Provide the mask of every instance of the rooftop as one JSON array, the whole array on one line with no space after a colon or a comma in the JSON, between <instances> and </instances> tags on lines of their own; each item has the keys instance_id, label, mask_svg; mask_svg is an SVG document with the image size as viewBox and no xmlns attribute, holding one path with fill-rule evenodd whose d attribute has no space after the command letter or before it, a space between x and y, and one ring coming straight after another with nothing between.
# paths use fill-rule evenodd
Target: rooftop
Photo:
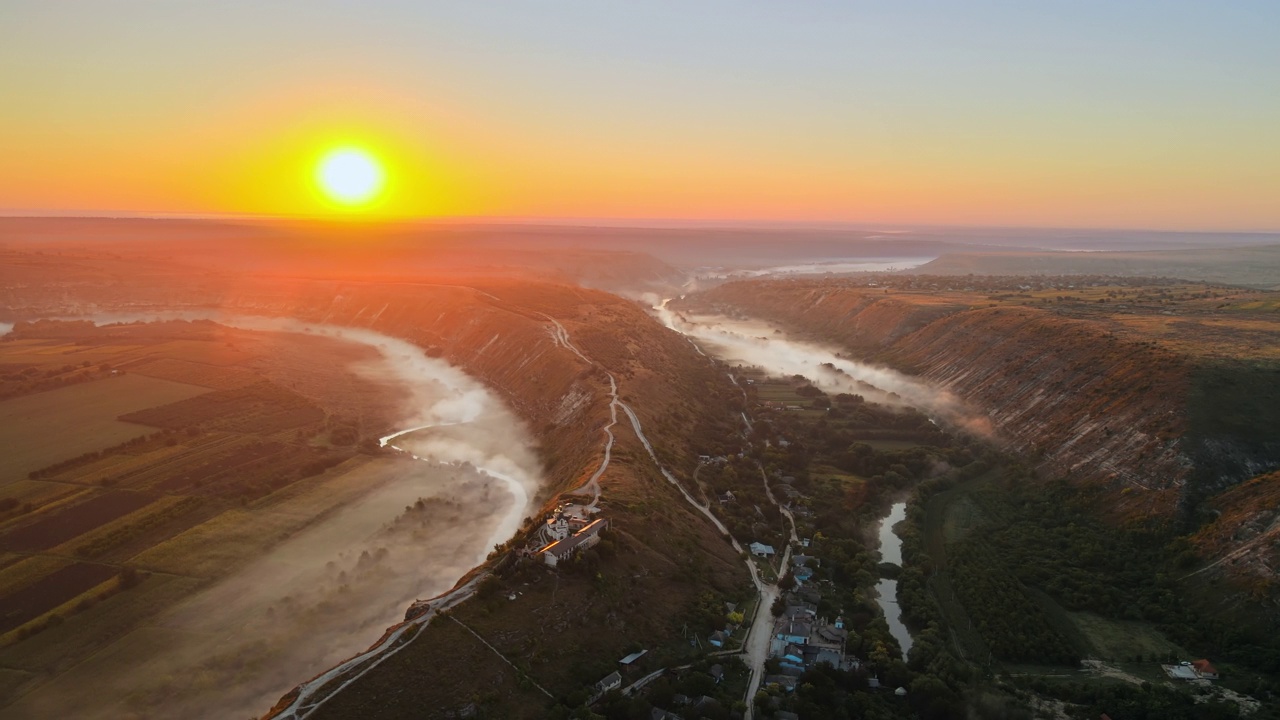
<instances>
[{"instance_id":1,"label":"rooftop","mask_svg":"<svg viewBox=\"0 0 1280 720\"><path fill-rule=\"evenodd\" d=\"M580 545L594 536L604 527L605 518L598 518L570 537L550 544L543 548L539 552L550 552L558 556L562 556L571 553Z\"/></svg>"}]
</instances>

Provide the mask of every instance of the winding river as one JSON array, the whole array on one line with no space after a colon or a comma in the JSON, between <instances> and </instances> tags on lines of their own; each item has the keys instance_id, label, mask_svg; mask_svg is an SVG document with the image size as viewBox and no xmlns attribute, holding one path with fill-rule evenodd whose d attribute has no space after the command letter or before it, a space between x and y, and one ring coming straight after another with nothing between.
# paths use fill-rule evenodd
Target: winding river
<instances>
[{"instance_id":1,"label":"winding river","mask_svg":"<svg viewBox=\"0 0 1280 720\"><path fill-rule=\"evenodd\" d=\"M905 659L912 645L912 639L910 633L902 621L900 608L897 601L897 587L899 582L895 579L883 578L876 584L877 602L881 608L894 638L898 641ZM902 566L902 541L893 530L894 526L906 518L906 503L896 503L892 505L890 513L881 521L878 532L878 548L884 562Z\"/></svg>"},{"instance_id":2,"label":"winding river","mask_svg":"<svg viewBox=\"0 0 1280 720\"><path fill-rule=\"evenodd\" d=\"M400 648L402 634L429 621L431 611L384 635L387 628L401 622L411 602L430 597L432 613L468 598L476 582L454 588L456 582L516 532L530 510L530 498L541 485L541 468L526 430L503 400L474 378L402 340L362 329L211 312L93 318L100 323L205 318L247 330L326 337L376 350L349 368L367 381L391 386L403 402L401 429L380 439L404 454L356 462L351 469L319 475L276 503L224 512L219 523L199 526L178 538L193 537L182 549L193 559L189 577L170 571L158 575L180 588L169 592L169 603L95 655L0 711L6 717L183 717L199 719L258 716L301 678L322 675L307 684L283 715L302 719L328 697L332 688L319 692L331 680L350 681L352 667L369 668ZM262 552L253 558L223 560L241 547L233 543L241 526L249 548L255 532L274 539L259 542ZM275 530L273 537L256 529L265 523Z\"/></svg>"}]
</instances>

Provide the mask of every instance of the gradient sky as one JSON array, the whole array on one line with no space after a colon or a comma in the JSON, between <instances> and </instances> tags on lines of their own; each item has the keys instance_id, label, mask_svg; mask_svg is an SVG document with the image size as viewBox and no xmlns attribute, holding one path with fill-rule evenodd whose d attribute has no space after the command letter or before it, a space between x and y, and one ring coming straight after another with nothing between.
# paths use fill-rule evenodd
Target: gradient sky
<instances>
[{"instance_id":1,"label":"gradient sky","mask_svg":"<svg viewBox=\"0 0 1280 720\"><path fill-rule=\"evenodd\" d=\"M338 144L362 144L387 162L390 182L380 214L397 216L613 217L1280 230L1280 2L1082 2L766 2L549 0L521 2L189 2L4 0L0 5L0 210L323 215L329 212L310 186L312 166L321 152Z\"/></svg>"}]
</instances>

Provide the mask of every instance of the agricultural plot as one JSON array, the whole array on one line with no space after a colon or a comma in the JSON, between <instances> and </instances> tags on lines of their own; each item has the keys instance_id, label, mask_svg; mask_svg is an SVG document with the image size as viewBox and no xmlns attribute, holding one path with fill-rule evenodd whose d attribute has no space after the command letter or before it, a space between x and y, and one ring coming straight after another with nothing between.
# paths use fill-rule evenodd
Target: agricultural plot
<instances>
[{"instance_id":1,"label":"agricultural plot","mask_svg":"<svg viewBox=\"0 0 1280 720\"><path fill-rule=\"evenodd\" d=\"M89 655L92 651L112 642L141 622L153 619L168 607L204 584L205 580L154 573L145 577L138 586L126 592L114 594L97 604L88 612L69 615L63 623L18 643L0 647L0 666L18 668L38 673L45 673L68 667Z\"/></svg>"},{"instance_id":2,"label":"agricultural plot","mask_svg":"<svg viewBox=\"0 0 1280 720\"><path fill-rule=\"evenodd\" d=\"M192 594L387 482L421 470L421 463L357 455L356 445L317 442L339 426L373 438L398 416L399 389L364 381L345 363L368 360L318 337L295 342L288 335L234 330L207 323L164 323L93 328L85 323L37 323L0 343L0 391L9 394L0 407L0 547L0 715L45 716L34 703L53 696L81 696L91 703L101 685L84 684L80 668L115 669L136 650L159 654L149 643L170 631L154 628L154 621Z\"/></svg>"},{"instance_id":3,"label":"agricultural plot","mask_svg":"<svg viewBox=\"0 0 1280 720\"><path fill-rule=\"evenodd\" d=\"M324 411L298 394L268 382L261 382L248 387L209 393L197 399L182 400L160 407L156 407L120 416L123 420L172 429L179 429L196 426L205 429L264 434L297 428L324 420Z\"/></svg>"},{"instance_id":4,"label":"agricultural plot","mask_svg":"<svg viewBox=\"0 0 1280 720\"><path fill-rule=\"evenodd\" d=\"M157 448L140 448L136 451L122 452L113 454L64 469L56 475L59 483L74 483L86 485L119 486L129 486L128 482L121 482L133 474L162 465L168 460L189 451L189 445L162 445Z\"/></svg>"},{"instance_id":5,"label":"agricultural plot","mask_svg":"<svg viewBox=\"0 0 1280 720\"><path fill-rule=\"evenodd\" d=\"M68 566L72 561L64 558L38 555L24 557L0 571L0 597L5 597L51 573Z\"/></svg>"},{"instance_id":6,"label":"agricultural plot","mask_svg":"<svg viewBox=\"0 0 1280 720\"><path fill-rule=\"evenodd\" d=\"M44 507L71 494L81 492L81 489L73 486L28 480L24 479L0 485L0 521L7 519L10 514L37 507Z\"/></svg>"},{"instance_id":7,"label":"agricultural plot","mask_svg":"<svg viewBox=\"0 0 1280 720\"><path fill-rule=\"evenodd\" d=\"M40 513L36 519L14 528L9 529L0 536L0 548L15 551L39 551L49 549L149 505L156 500L154 496L128 491L110 491L99 493L84 501L51 513Z\"/></svg>"},{"instance_id":8,"label":"agricultural plot","mask_svg":"<svg viewBox=\"0 0 1280 720\"><path fill-rule=\"evenodd\" d=\"M0 354L4 364L15 367L34 366L42 368L47 366L68 364L79 365L84 362L94 365L104 362L119 363L121 358L133 357L142 347L135 345L113 345L107 346L85 345L61 340L39 339L9 339L4 342L3 350Z\"/></svg>"},{"instance_id":9,"label":"agricultural plot","mask_svg":"<svg viewBox=\"0 0 1280 720\"><path fill-rule=\"evenodd\" d=\"M130 372L147 376L195 385L217 390L227 390L241 388L258 382L262 379L253 372L237 367L222 366L165 357L129 367Z\"/></svg>"},{"instance_id":10,"label":"agricultural plot","mask_svg":"<svg viewBox=\"0 0 1280 720\"><path fill-rule=\"evenodd\" d=\"M224 336L228 338L232 337L236 331L218 326L216 330L211 332L208 339L187 339L171 340L152 346L149 351L156 356L190 362L216 366L231 366L245 363L256 358L253 354L242 351L229 342L210 341Z\"/></svg>"},{"instance_id":11,"label":"agricultural plot","mask_svg":"<svg viewBox=\"0 0 1280 720\"><path fill-rule=\"evenodd\" d=\"M194 397L209 392L206 388L136 375L127 374L0 401L0 446L6 449L0 457L0 484L24 478L31 472L68 458L103 449L152 432L151 428L117 419L120 415Z\"/></svg>"},{"instance_id":12,"label":"agricultural plot","mask_svg":"<svg viewBox=\"0 0 1280 720\"><path fill-rule=\"evenodd\" d=\"M215 577L224 574L248 558L256 556L286 537L328 513L344 506L405 470L405 465L392 461L372 461L357 459L314 480L296 483L249 509L232 508L135 556L131 562L145 569L205 577Z\"/></svg>"},{"instance_id":13,"label":"agricultural plot","mask_svg":"<svg viewBox=\"0 0 1280 720\"><path fill-rule=\"evenodd\" d=\"M0 634L7 632L51 610L114 577L118 571L110 566L85 563L77 563L58 570L16 592L0 598Z\"/></svg>"}]
</instances>

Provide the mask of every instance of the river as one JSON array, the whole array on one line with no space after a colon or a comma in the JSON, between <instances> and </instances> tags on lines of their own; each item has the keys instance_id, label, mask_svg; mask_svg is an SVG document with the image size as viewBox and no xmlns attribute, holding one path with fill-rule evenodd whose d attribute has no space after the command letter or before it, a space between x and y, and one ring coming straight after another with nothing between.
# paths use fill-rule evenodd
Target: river
<instances>
[{"instance_id":1,"label":"river","mask_svg":"<svg viewBox=\"0 0 1280 720\"><path fill-rule=\"evenodd\" d=\"M891 633L901 647L904 660L912 645L912 639L910 633L902 621L900 608L897 601L897 592L898 580L883 578L876 585L877 599L888 624ZM906 518L906 503L894 503L890 512L881 522L878 530L879 548L883 562L902 566L902 542L892 528Z\"/></svg>"},{"instance_id":2,"label":"river","mask_svg":"<svg viewBox=\"0 0 1280 720\"><path fill-rule=\"evenodd\" d=\"M255 507L231 509L182 536L195 538L177 549L190 563L189 576L166 569L134 593L157 592L134 602L155 602L154 611L101 651L0 711L5 718L185 717L199 719L258 716L300 680L316 675L360 652L403 617L411 602L443 593L517 531L541 482L541 468L526 430L502 399L475 379L405 341L361 329L340 328L288 319L210 314L218 322L243 329L356 344L369 350L348 369L369 382L388 385L402 401L400 431L381 438L407 455L370 458L308 480ZM473 583L431 603L444 608L470 595ZM362 657L394 651L396 634ZM303 709L324 698L305 691L298 704ZM99 322L152 320L148 317L99 318ZM253 557L236 556L245 548L256 551Z\"/></svg>"}]
</instances>

